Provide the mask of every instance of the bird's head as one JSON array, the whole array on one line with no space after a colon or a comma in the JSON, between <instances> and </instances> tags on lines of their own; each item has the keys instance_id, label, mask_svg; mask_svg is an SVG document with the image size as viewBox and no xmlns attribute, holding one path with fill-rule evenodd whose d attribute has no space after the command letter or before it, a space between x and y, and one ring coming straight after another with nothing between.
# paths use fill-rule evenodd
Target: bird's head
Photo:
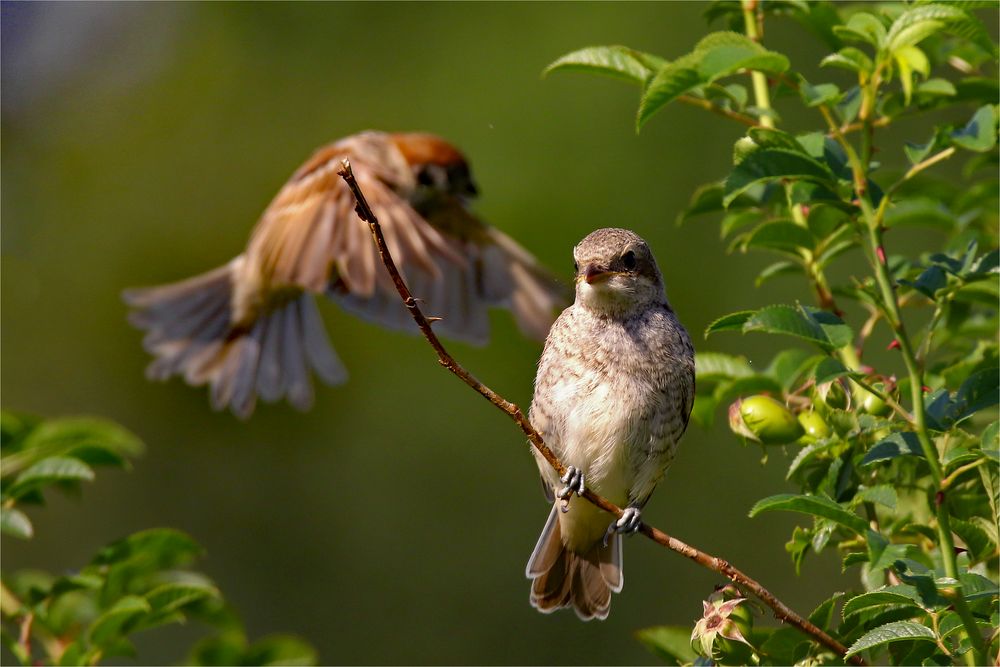
<instances>
[{"instance_id":1,"label":"bird's head","mask_svg":"<svg viewBox=\"0 0 1000 667\"><path fill-rule=\"evenodd\" d=\"M574 267L576 275L576 303L600 314L611 316L623 316L654 303L666 303L662 278L651 251L643 239L629 230L613 228L597 229L583 239L574 249Z\"/></svg>"},{"instance_id":2,"label":"bird's head","mask_svg":"<svg viewBox=\"0 0 1000 667\"><path fill-rule=\"evenodd\" d=\"M389 136L412 169L419 188L450 194L464 198L477 196L478 191L465 158L455 147L439 137L425 133L396 133Z\"/></svg>"}]
</instances>

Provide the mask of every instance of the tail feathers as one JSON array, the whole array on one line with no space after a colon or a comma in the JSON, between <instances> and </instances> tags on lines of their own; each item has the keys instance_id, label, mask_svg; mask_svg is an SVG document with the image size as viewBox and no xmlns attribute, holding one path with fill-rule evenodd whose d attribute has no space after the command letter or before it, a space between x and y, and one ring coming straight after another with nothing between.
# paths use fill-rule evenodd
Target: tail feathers
<instances>
[{"instance_id":1,"label":"tail feathers","mask_svg":"<svg viewBox=\"0 0 1000 667\"><path fill-rule=\"evenodd\" d=\"M237 260L200 276L166 286L128 290L122 297L134 309L129 318L130 323L145 331L144 348L155 357L147 369L147 376L157 381L179 374L191 385L209 384L212 407L218 410L229 408L240 418L247 418L253 411L258 396L268 403L286 397L294 407L304 410L312 406L313 396L310 369L329 385L346 381L347 373L329 343L312 295L304 292L244 327L233 327L231 306L232 288L231 275L241 260Z\"/></svg>"},{"instance_id":2,"label":"tail feathers","mask_svg":"<svg viewBox=\"0 0 1000 667\"><path fill-rule=\"evenodd\" d=\"M612 593L620 592L623 586L621 536L616 534L608 547L598 540L584 555L570 550L563 544L560 532L558 504L555 503L526 568L526 576L532 580L530 599L531 605L543 613L551 613L561 608L572 607L579 618L586 621L596 618L603 620L608 616Z\"/></svg>"}]
</instances>

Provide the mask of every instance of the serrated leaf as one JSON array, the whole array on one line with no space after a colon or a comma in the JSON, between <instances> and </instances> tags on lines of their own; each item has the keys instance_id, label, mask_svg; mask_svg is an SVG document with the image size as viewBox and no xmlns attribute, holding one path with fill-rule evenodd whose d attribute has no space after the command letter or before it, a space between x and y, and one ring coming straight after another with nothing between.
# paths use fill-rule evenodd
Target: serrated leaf
<instances>
[{"instance_id":1,"label":"serrated leaf","mask_svg":"<svg viewBox=\"0 0 1000 667\"><path fill-rule=\"evenodd\" d=\"M713 352L701 352L695 357L696 375L699 382L706 382L751 376L755 373L745 357Z\"/></svg>"},{"instance_id":2,"label":"serrated leaf","mask_svg":"<svg viewBox=\"0 0 1000 667\"><path fill-rule=\"evenodd\" d=\"M302 666L315 665L317 661L317 655L315 649L300 638L288 635L270 635L257 641L247 649L244 659L243 664L258 665L265 667L276 666Z\"/></svg>"},{"instance_id":3,"label":"serrated leaf","mask_svg":"<svg viewBox=\"0 0 1000 667\"><path fill-rule=\"evenodd\" d=\"M836 179L825 165L803 153L786 149L771 148L755 150L748 155L734 168L726 179L723 203L727 205L753 185L780 179L797 180L803 179L835 187Z\"/></svg>"},{"instance_id":4,"label":"serrated leaf","mask_svg":"<svg viewBox=\"0 0 1000 667\"><path fill-rule=\"evenodd\" d=\"M816 107L822 105L836 104L840 99L842 94L839 88L835 84L829 83L824 83L813 85L804 80L800 83L799 92L801 98L804 104L808 107Z\"/></svg>"},{"instance_id":5,"label":"serrated leaf","mask_svg":"<svg viewBox=\"0 0 1000 667\"><path fill-rule=\"evenodd\" d=\"M848 600L842 610L842 616L845 620L849 616L874 607L882 607L890 605L901 605L921 608L914 587L907 585L896 585L886 587L858 595Z\"/></svg>"},{"instance_id":6,"label":"serrated leaf","mask_svg":"<svg viewBox=\"0 0 1000 667\"><path fill-rule=\"evenodd\" d=\"M9 497L18 498L30 491L37 489L41 486L62 482L92 481L94 477L94 472L88 465L78 459L62 456L52 456L36 463L16 477L15 481L6 492Z\"/></svg>"},{"instance_id":7,"label":"serrated leaf","mask_svg":"<svg viewBox=\"0 0 1000 667\"><path fill-rule=\"evenodd\" d=\"M201 553L201 547L189 536L178 530L166 528L157 528L140 531L105 547L91 560L94 565L111 565L139 557L161 569L185 564Z\"/></svg>"},{"instance_id":8,"label":"serrated leaf","mask_svg":"<svg viewBox=\"0 0 1000 667\"><path fill-rule=\"evenodd\" d=\"M863 536L867 529L867 523L857 515L845 509L837 503L823 496L784 494L779 494L758 501L750 511L749 516L754 517L762 512L779 510L804 513L829 519Z\"/></svg>"},{"instance_id":9,"label":"serrated leaf","mask_svg":"<svg viewBox=\"0 0 1000 667\"><path fill-rule=\"evenodd\" d=\"M691 647L691 631L688 627L665 626L658 626L636 630L636 637L648 650L669 663L681 665L692 663L696 660L697 656Z\"/></svg>"},{"instance_id":10,"label":"serrated leaf","mask_svg":"<svg viewBox=\"0 0 1000 667\"><path fill-rule=\"evenodd\" d=\"M90 645L99 647L109 644L123 634L127 624L133 622L151 611L151 607L144 598L130 594L120 599L109 609L99 616L87 630L87 640Z\"/></svg>"},{"instance_id":11,"label":"serrated leaf","mask_svg":"<svg viewBox=\"0 0 1000 667\"><path fill-rule=\"evenodd\" d=\"M10 507L2 507L0 510L0 531L21 539L30 539L33 535L33 528L31 522L25 514L16 508Z\"/></svg>"},{"instance_id":12,"label":"serrated leaf","mask_svg":"<svg viewBox=\"0 0 1000 667\"><path fill-rule=\"evenodd\" d=\"M641 129L651 116L681 95L693 89L734 73L742 69L751 69L773 73L785 72L789 64L785 56L765 49L757 43L742 35L732 32L716 32L708 35L700 41L692 52L662 67L648 83L639 106L636 123L637 129Z\"/></svg>"},{"instance_id":13,"label":"serrated leaf","mask_svg":"<svg viewBox=\"0 0 1000 667\"><path fill-rule=\"evenodd\" d=\"M845 25L833 27L833 33L844 40L867 43L879 49L883 47L886 41L886 29L880 20L871 14L864 12L858 12L851 16Z\"/></svg>"},{"instance_id":14,"label":"serrated leaf","mask_svg":"<svg viewBox=\"0 0 1000 667\"><path fill-rule=\"evenodd\" d=\"M870 487L865 487L860 490L855 497L858 501L872 502L880 504L895 511L898 501L897 493L894 487L888 484L881 484Z\"/></svg>"},{"instance_id":15,"label":"serrated leaf","mask_svg":"<svg viewBox=\"0 0 1000 667\"><path fill-rule=\"evenodd\" d=\"M912 432L901 432L893 433L873 446L866 454L861 463L862 466L902 456L913 456L924 457L917 435Z\"/></svg>"},{"instance_id":16,"label":"serrated leaf","mask_svg":"<svg viewBox=\"0 0 1000 667\"><path fill-rule=\"evenodd\" d=\"M955 422L961 421L984 409L991 407L1000 403L1000 376L995 368L987 368L974 373L964 381L956 395L951 412L951 415Z\"/></svg>"},{"instance_id":17,"label":"serrated leaf","mask_svg":"<svg viewBox=\"0 0 1000 667\"><path fill-rule=\"evenodd\" d=\"M710 334L722 331L741 331L745 323L754 315L756 311L739 311L719 318L709 324L704 333L706 339Z\"/></svg>"},{"instance_id":18,"label":"serrated leaf","mask_svg":"<svg viewBox=\"0 0 1000 667\"><path fill-rule=\"evenodd\" d=\"M666 61L650 54L643 54L627 47L618 45L588 47L565 54L547 66L543 72L543 77L555 71L578 71L605 75L643 85L653 74L655 70L665 65Z\"/></svg>"},{"instance_id":19,"label":"serrated leaf","mask_svg":"<svg viewBox=\"0 0 1000 667\"><path fill-rule=\"evenodd\" d=\"M842 592L836 592L829 598L823 602L809 615L808 620L822 629L826 630L830 630L835 610L836 604L845 594Z\"/></svg>"},{"instance_id":20,"label":"serrated leaf","mask_svg":"<svg viewBox=\"0 0 1000 667\"><path fill-rule=\"evenodd\" d=\"M783 305L773 305L761 309L748 318L742 328L742 332L757 331L766 333L791 335L811 342L826 350L831 351L850 342L853 336L849 327L834 315L813 309Z\"/></svg>"},{"instance_id":21,"label":"serrated leaf","mask_svg":"<svg viewBox=\"0 0 1000 667\"><path fill-rule=\"evenodd\" d=\"M923 625L910 621L897 621L879 627L866 633L851 646L844 657L849 657L857 653L894 642L908 640L935 641L935 634L931 629Z\"/></svg>"},{"instance_id":22,"label":"serrated leaf","mask_svg":"<svg viewBox=\"0 0 1000 667\"><path fill-rule=\"evenodd\" d=\"M978 109L967 124L962 128L951 133L950 138L953 143L965 149L980 152L990 151L996 145L997 137L997 119L993 105L984 105Z\"/></svg>"}]
</instances>

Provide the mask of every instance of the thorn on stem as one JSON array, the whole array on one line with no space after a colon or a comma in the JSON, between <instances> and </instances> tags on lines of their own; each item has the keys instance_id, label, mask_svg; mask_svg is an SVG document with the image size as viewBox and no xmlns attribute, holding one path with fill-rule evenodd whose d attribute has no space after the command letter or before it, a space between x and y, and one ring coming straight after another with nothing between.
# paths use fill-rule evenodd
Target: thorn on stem
<instances>
[{"instance_id":1,"label":"thorn on stem","mask_svg":"<svg viewBox=\"0 0 1000 667\"><path fill-rule=\"evenodd\" d=\"M882 265L886 265L886 257L884 248L880 245L876 247L876 253L878 257L879 261Z\"/></svg>"},{"instance_id":2,"label":"thorn on stem","mask_svg":"<svg viewBox=\"0 0 1000 667\"><path fill-rule=\"evenodd\" d=\"M931 388L930 387L926 385L922 385L922 390L924 393L928 393L931 392Z\"/></svg>"},{"instance_id":3,"label":"thorn on stem","mask_svg":"<svg viewBox=\"0 0 1000 667\"><path fill-rule=\"evenodd\" d=\"M434 316L427 316L424 318L428 321L427 322L432 324L438 321L440 321L444 319L445 318Z\"/></svg>"},{"instance_id":4,"label":"thorn on stem","mask_svg":"<svg viewBox=\"0 0 1000 667\"><path fill-rule=\"evenodd\" d=\"M943 491L940 490L935 493L935 506L940 507L944 503L945 499L945 495Z\"/></svg>"},{"instance_id":5,"label":"thorn on stem","mask_svg":"<svg viewBox=\"0 0 1000 667\"><path fill-rule=\"evenodd\" d=\"M891 341L887 347L887 350L892 350L901 348L900 347L900 343L898 339L893 339L895 340Z\"/></svg>"}]
</instances>

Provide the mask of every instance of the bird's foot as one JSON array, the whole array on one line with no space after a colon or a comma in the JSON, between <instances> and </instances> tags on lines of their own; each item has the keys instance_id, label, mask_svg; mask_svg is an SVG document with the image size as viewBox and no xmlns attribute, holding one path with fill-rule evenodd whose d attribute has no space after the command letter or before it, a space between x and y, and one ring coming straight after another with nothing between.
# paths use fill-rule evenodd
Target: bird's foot
<instances>
[{"instance_id":1,"label":"bird's foot","mask_svg":"<svg viewBox=\"0 0 1000 667\"><path fill-rule=\"evenodd\" d=\"M581 496L585 491L585 474L580 470L573 466L568 466L566 472L560 480L565 486L557 493L557 497L563 501L562 510L564 512L568 511L569 500L573 493Z\"/></svg>"},{"instance_id":2,"label":"bird's foot","mask_svg":"<svg viewBox=\"0 0 1000 667\"><path fill-rule=\"evenodd\" d=\"M623 510L622 516L611 522L605 534L603 541L604 546L607 546L612 535L616 533L622 533L627 535L631 535L636 533L641 525L641 510L637 507L628 507Z\"/></svg>"}]
</instances>

